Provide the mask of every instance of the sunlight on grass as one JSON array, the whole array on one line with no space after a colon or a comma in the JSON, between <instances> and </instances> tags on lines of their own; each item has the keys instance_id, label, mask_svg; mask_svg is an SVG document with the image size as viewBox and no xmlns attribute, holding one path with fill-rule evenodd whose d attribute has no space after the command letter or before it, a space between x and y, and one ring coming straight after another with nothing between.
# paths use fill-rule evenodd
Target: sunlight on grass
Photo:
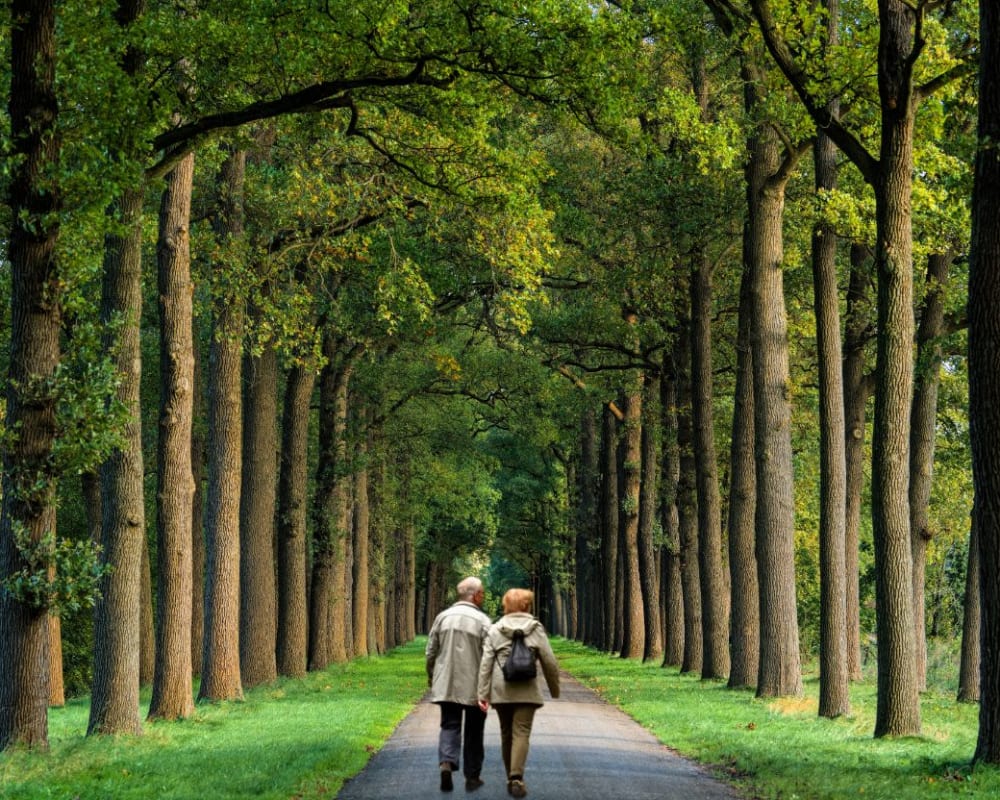
<instances>
[{"instance_id":1,"label":"sunlight on grass","mask_svg":"<svg viewBox=\"0 0 1000 800\"><path fill-rule=\"evenodd\" d=\"M362 659L296 680L286 679L247 692L245 701L198 705L194 716L186 721L146 723L141 737L85 737L89 701L73 700L65 708L50 710L50 753L44 754L19 752L0 755L0 797L21 800L40 798L77 798L81 800L151 798L182 800L257 798L272 799L332 797L346 778L359 771L426 690L422 641L399 648L383 658Z\"/></svg>"},{"instance_id":2,"label":"sunlight on grass","mask_svg":"<svg viewBox=\"0 0 1000 800\"><path fill-rule=\"evenodd\" d=\"M678 669L627 661L561 639L553 644L563 666L654 733L664 744L715 769L717 775L735 783L745 797L826 800L854 797L890 800L948 797L993 798L1000 796L1000 769L980 767L973 771L968 764L975 748L979 707L956 703L952 697L929 693L922 701L923 735L897 739L874 739L875 686L868 683L852 686L852 713L837 720L818 719L818 680L807 676L803 698L757 699L751 692L728 690L722 682L701 681L697 675L681 675Z\"/></svg>"},{"instance_id":3,"label":"sunlight on grass","mask_svg":"<svg viewBox=\"0 0 1000 800\"><path fill-rule=\"evenodd\" d=\"M359 772L426 690L422 638L381 658L363 659L297 680L285 680L247 692L246 701L201 705L189 721L146 723L142 737L86 737L87 700L75 700L50 712L50 753L0 753L0 797L12 800L74 799L85 800L164 798L170 800L261 798L265 800L318 800L335 796L345 779ZM552 644L564 668L621 708L671 748L710 767L753 800L831 800L850 797L877 800L919 800L944 797L993 798L1000 796L1000 769L968 766L976 741L978 708L941 693L928 693L922 701L923 735L898 739L874 739L875 687L868 682L852 686L852 713L831 721L816 717L818 680L807 674L803 698L756 699L752 692L728 690L723 683L594 651L555 637Z\"/></svg>"}]
</instances>

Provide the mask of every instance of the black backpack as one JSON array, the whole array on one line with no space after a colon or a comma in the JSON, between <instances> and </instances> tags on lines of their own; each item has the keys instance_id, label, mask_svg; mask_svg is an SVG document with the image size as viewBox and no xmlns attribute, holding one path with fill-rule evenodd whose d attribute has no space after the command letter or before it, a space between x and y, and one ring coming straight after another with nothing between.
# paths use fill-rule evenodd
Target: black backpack
<instances>
[{"instance_id":1,"label":"black backpack","mask_svg":"<svg viewBox=\"0 0 1000 800\"><path fill-rule=\"evenodd\" d=\"M524 643L524 630L513 630L512 647L507 660L501 668L506 681L511 682L533 680L537 674L535 655L531 649Z\"/></svg>"}]
</instances>

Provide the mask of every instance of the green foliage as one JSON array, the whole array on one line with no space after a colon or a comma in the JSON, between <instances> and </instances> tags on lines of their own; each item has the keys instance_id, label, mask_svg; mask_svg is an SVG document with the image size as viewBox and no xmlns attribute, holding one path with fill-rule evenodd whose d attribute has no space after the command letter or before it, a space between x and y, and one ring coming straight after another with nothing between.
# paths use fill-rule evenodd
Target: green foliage
<instances>
[{"instance_id":1,"label":"green foliage","mask_svg":"<svg viewBox=\"0 0 1000 800\"><path fill-rule=\"evenodd\" d=\"M18 601L32 608L58 614L64 611L72 612L91 607L99 596L100 580L111 571L111 566L100 562L100 548L88 541L77 541L55 536L51 531L38 538L31 537L30 532L14 521L13 537L23 566L0 579L0 587Z\"/></svg>"}]
</instances>

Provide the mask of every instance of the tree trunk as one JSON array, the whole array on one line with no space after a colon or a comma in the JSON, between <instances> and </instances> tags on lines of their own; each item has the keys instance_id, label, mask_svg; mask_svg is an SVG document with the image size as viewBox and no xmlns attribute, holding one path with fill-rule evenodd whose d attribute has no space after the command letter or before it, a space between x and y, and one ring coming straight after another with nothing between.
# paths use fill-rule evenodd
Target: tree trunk
<instances>
[{"instance_id":1,"label":"tree trunk","mask_svg":"<svg viewBox=\"0 0 1000 800\"><path fill-rule=\"evenodd\" d=\"M5 427L21 434L3 441L2 510L0 517L0 577L5 578L28 566L14 533L21 528L34 544L55 529L55 476L48 474L55 434L55 397L30 391L29 386L42 385L54 374L60 359L60 293L54 254L59 231L56 215L60 205L59 189L48 178L59 161L60 147L56 124L58 108L55 86L55 4L50 0L12 0L10 14L21 22L10 30L11 79L9 101L13 169L9 189L8 257L10 273L10 350ZM49 618L45 602L38 605L0 590L0 750L13 746L48 749L47 724L49 653Z\"/></svg>"},{"instance_id":2,"label":"tree trunk","mask_svg":"<svg viewBox=\"0 0 1000 800\"><path fill-rule=\"evenodd\" d=\"M847 296L843 356L843 378L845 430L846 499L845 506L845 547L847 659L848 676L850 680L862 680L860 631L859 534L863 495L865 456L866 408L871 384L864 374L865 346L872 332L870 288L871 283L867 266L871 253L867 247L855 243L851 245L850 260L851 266Z\"/></svg>"},{"instance_id":3,"label":"tree trunk","mask_svg":"<svg viewBox=\"0 0 1000 800\"><path fill-rule=\"evenodd\" d=\"M383 510L385 479L384 442L379 428L369 430L372 438L369 447L369 453L374 457L369 471L370 481L371 524L370 531L370 596L369 653L382 655L386 652L386 592L387 580L386 557L386 535Z\"/></svg>"},{"instance_id":4,"label":"tree trunk","mask_svg":"<svg viewBox=\"0 0 1000 800\"><path fill-rule=\"evenodd\" d=\"M944 304L949 269L954 257L949 254L931 254L928 259L927 273L917 335L917 360L911 409L909 499L911 554L913 565L913 604L917 686L920 691L926 690L927 655L925 590L927 546L933 535L928 516L932 483L940 373L943 358L940 338L944 331L945 308Z\"/></svg>"},{"instance_id":5,"label":"tree trunk","mask_svg":"<svg viewBox=\"0 0 1000 800\"><path fill-rule=\"evenodd\" d=\"M645 627L643 661L661 659L663 652L663 631L660 598L659 564L656 552L655 533L659 484L659 469L657 447L657 416L660 412L660 376L647 375L644 390L641 453L642 475L640 486L639 517L639 542L640 576L644 606Z\"/></svg>"},{"instance_id":6,"label":"tree trunk","mask_svg":"<svg viewBox=\"0 0 1000 800\"><path fill-rule=\"evenodd\" d=\"M153 617L152 582L151 566L149 551L149 541L144 536L141 551L141 567L140 571L141 587L140 616L140 657L139 678L141 686L148 686L152 684L154 676L156 659L155 650L155 635Z\"/></svg>"},{"instance_id":7,"label":"tree trunk","mask_svg":"<svg viewBox=\"0 0 1000 800\"><path fill-rule=\"evenodd\" d=\"M625 407L623 452L623 476L621 508L621 532L624 546L620 555L623 560L623 643L620 656L624 658L639 658L643 657L645 625L640 570L639 543L638 539L640 482L642 462L641 438L642 434L642 375L632 376L627 392Z\"/></svg>"},{"instance_id":8,"label":"tree trunk","mask_svg":"<svg viewBox=\"0 0 1000 800\"><path fill-rule=\"evenodd\" d=\"M812 241L812 261L819 369L820 455L821 460L820 513L820 681L819 716L832 718L849 713L850 707L847 647L847 597L845 520L846 498L845 422L843 399L842 361L836 257L837 249L836 232L832 225L821 222L814 229ZM814 154L817 192L835 189L837 176L837 152L834 144L823 131L818 131ZM837 45L838 0L825 0L830 16L828 22L828 45ZM829 107L832 114L839 114L839 106L834 102Z\"/></svg>"},{"instance_id":9,"label":"tree trunk","mask_svg":"<svg viewBox=\"0 0 1000 800\"><path fill-rule=\"evenodd\" d=\"M209 416L208 449L209 461L206 524L206 572L204 641L199 699L213 700L242 699L243 693L240 675L239 640L240 618L240 537L239 525L242 463L242 399L241 372L244 307L242 297L224 296L216 299L209 356ZM222 167L219 180L220 204L216 233L222 247L239 242L243 235L243 188L246 159L245 150L229 153Z\"/></svg>"},{"instance_id":10,"label":"tree trunk","mask_svg":"<svg viewBox=\"0 0 1000 800\"><path fill-rule=\"evenodd\" d=\"M693 453L692 399L689 365L691 361L690 320L685 313L680 321L680 329L675 346L675 361L678 371L677 387L679 471L677 498L679 518L680 561L684 608L684 653L681 668L682 672L701 672L704 657L701 588L698 535L697 481L695 457Z\"/></svg>"},{"instance_id":11,"label":"tree trunk","mask_svg":"<svg viewBox=\"0 0 1000 800\"><path fill-rule=\"evenodd\" d=\"M142 582L141 576L145 531L140 385L141 379L140 321L142 309L141 230L144 187L140 184L126 188L112 212L122 232L106 236L101 308L101 321L110 327L115 319L122 319L116 343L107 337L107 350L114 350L116 367L121 378L116 397L131 417L123 432L124 445L101 468L103 521L102 526L103 557L114 569L102 582L101 597L95 609L94 641L95 663L88 733L139 733L141 729L139 706ZM120 0L115 11L115 19L124 31L139 19L145 9L143 0ZM123 52L120 65L124 77L131 81L141 70L142 54L132 47ZM126 153L135 145L123 140L121 152Z\"/></svg>"},{"instance_id":12,"label":"tree trunk","mask_svg":"<svg viewBox=\"0 0 1000 800\"><path fill-rule=\"evenodd\" d=\"M94 677L88 733L141 733L139 706L143 550L146 546L145 535L140 390L141 365L140 316L142 306L141 231L143 190L128 189L119 201L118 221L124 233L107 235L101 317L110 328L113 320L124 314L124 321L119 328L117 342L107 341L107 350L113 351L120 380L116 398L127 408L130 419L125 425L124 444L101 466L103 559L114 568L102 581L101 596L95 609L94 642Z\"/></svg>"},{"instance_id":13,"label":"tree trunk","mask_svg":"<svg viewBox=\"0 0 1000 800\"><path fill-rule=\"evenodd\" d=\"M342 662L347 658L345 631L343 626L345 593L346 589L344 567L346 554L345 541L348 532L345 526L349 500L347 477L341 470L346 454L345 438L349 382L352 366L349 354L338 353L339 344L331 334L325 334L323 345L327 363L322 372L320 391L320 417L324 421L320 428L320 448L314 502L313 566L310 607L309 648L309 670L324 669L331 661Z\"/></svg>"},{"instance_id":14,"label":"tree trunk","mask_svg":"<svg viewBox=\"0 0 1000 800\"><path fill-rule=\"evenodd\" d=\"M370 615L370 526L368 444L367 437L363 435L359 438L358 455L360 466L355 476L354 487L354 504L355 510L353 522L354 551L352 619L353 642L352 653L355 658L369 655L369 637L368 626ZM360 416L364 419L368 418L367 410Z\"/></svg>"},{"instance_id":15,"label":"tree trunk","mask_svg":"<svg viewBox=\"0 0 1000 800\"><path fill-rule=\"evenodd\" d=\"M315 379L314 370L297 364L289 371L286 382L283 414L281 459L279 483L278 576L277 664L279 674L299 678L306 673L308 636L307 577L308 449L310 411Z\"/></svg>"},{"instance_id":16,"label":"tree trunk","mask_svg":"<svg viewBox=\"0 0 1000 800\"><path fill-rule=\"evenodd\" d=\"M576 578L578 590L578 617L581 629L579 638L588 645L599 646L602 640L604 604L600 590L600 575L596 557L600 539L600 534L597 515L597 498L599 474L599 452L596 442L596 424L592 408L588 407L583 412L580 423L580 464L576 474L578 483L576 534Z\"/></svg>"},{"instance_id":17,"label":"tree trunk","mask_svg":"<svg viewBox=\"0 0 1000 800\"><path fill-rule=\"evenodd\" d=\"M277 676L276 650L277 642L276 624L275 531L278 460L277 402L278 380L277 354L272 343L264 343L260 355L245 355L242 489L240 496L240 659L241 681L245 688L273 682ZM262 313L256 309L255 316L259 319Z\"/></svg>"},{"instance_id":18,"label":"tree trunk","mask_svg":"<svg viewBox=\"0 0 1000 800\"><path fill-rule=\"evenodd\" d=\"M971 703L980 702L981 624L980 568L977 515L974 509L972 516L972 521L968 549L968 555L961 648L961 652L957 701Z\"/></svg>"},{"instance_id":19,"label":"tree trunk","mask_svg":"<svg viewBox=\"0 0 1000 800\"><path fill-rule=\"evenodd\" d=\"M1000 6L984 1L980 5L979 147L976 154L968 300L970 417L977 534L979 543L982 641L981 692L978 739L974 760L993 764L1000 763L1000 582L996 581L1000 570L1000 154L992 144L1000 140Z\"/></svg>"},{"instance_id":20,"label":"tree trunk","mask_svg":"<svg viewBox=\"0 0 1000 800\"><path fill-rule=\"evenodd\" d=\"M730 457L730 491L728 525L728 538L731 580L730 671L728 684L730 688L756 688L760 653L760 606L755 549L755 528L756 482L754 450L752 354L750 344L750 330L752 314L752 297L749 271L745 267L741 275L737 349L737 359Z\"/></svg>"},{"instance_id":21,"label":"tree trunk","mask_svg":"<svg viewBox=\"0 0 1000 800\"><path fill-rule=\"evenodd\" d=\"M609 407L605 406L603 412L601 447L601 548L603 567L603 580L605 608L604 612L605 628L603 632L603 650L613 652L621 617L616 615L616 596L617 592L619 520L618 507L619 500L617 452L617 421Z\"/></svg>"},{"instance_id":22,"label":"tree trunk","mask_svg":"<svg viewBox=\"0 0 1000 800\"><path fill-rule=\"evenodd\" d=\"M205 565L206 558L204 528L205 440L201 425L193 424L191 439L191 460L194 491L191 512L191 543L192 565L191 600L191 666L193 675L200 675L204 635ZM193 391L194 417L196 421L205 418L203 396L202 361L200 343L195 335L193 354Z\"/></svg>"},{"instance_id":23,"label":"tree trunk","mask_svg":"<svg viewBox=\"0 0 1000 800\"><path fill-rule=\"evenodd\" d=\"M774 128L766 122L757 127L748 145L749 156L746 168L749 242L746 251L753 290L751 337L753 377L756 484L756 553L761 609L760 661L756 694L761 697L798 696L802 690L795 585L793 469L791 442L787 324L783 288L783 239L782 228L785 188L789 173L780 156L780 143ZM762 104L756 88L762 84L752 64L744 65L748 111L755 112Z\"/></svg>"},{"instance_id":24,"label":"tree trunk","mask_svg":"<svg viewBox=\"0 0 1000 800\"><path fill-rule=\"evenodd\" d=\"M161 203L157 252L160 329L160 400L157 481L157 617L154 679L149 718L177 719L189 717L193 710L191 629L192 619L192 536L194 485L191 448L194 406L194 359L193 312L189 228L194 162L193 153L180 161L168 177Z\"/></svg>"},{"instance_id":25,"label":"tree trunk","mask_svg":"<svg viewBox=\"0 0 1000 800\"><path fill-rule=\"evenodd\" d=\"M878 682L875 736L919 735L921 725L916 666L912 598L912 564L908 501L910 404L912 399L914 322L913 317L911 199L912 194L914 98L913 93L913 8L901 0L880 0L879 88L882 105L880 168L875 184L877 242L875 263L878 281L878 309L875 406L873 434L872 507L876 588L876 622L878 661Z\"/></svg>"},{"instance_id":26,"label":"tree trunk","mask_svg":"<svg viewBox=\"0 0 1000 800\"><path fill-rule=\"evenodd\" d=\"M711 320L712 316L711 266L703 254L695 253L691 274L691 379L693 439L698 501L698 548L702 606L703 650L701 673L703 679L725 679L729 673L728 582L722 555L722 525L713 409Z\"/></svg>"},{"instance_id":27,"label":"tree trunk","mask_svg":"<svg viewBox=\"0 0 1000 800\"><path fill-rule=\"evenodd\" d=\"M664 358L660 405L662 424L661 444L663 461L660 500L660 514L664 543L661 560L661 592L663 609L664 647L663 666L682 666L685 644L684 596L682 584L680 526L678 499L680 471L680 454L678 443L677 376L669 353Z\"/></svg>"}]
</instances>

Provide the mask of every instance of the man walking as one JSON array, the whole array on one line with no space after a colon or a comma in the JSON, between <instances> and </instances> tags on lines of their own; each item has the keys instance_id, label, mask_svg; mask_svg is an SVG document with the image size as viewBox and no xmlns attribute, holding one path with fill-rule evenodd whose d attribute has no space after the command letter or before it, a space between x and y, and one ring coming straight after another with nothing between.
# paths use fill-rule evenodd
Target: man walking
<instances>
[{"instance_id":1,"label":"man walking","mask_svg":"<svg viewBox=\"0 0 1000 800\"><path fill-rule=\"evenodd\" d=\"M477 682L484 641L492 621L481 609L484 597L483 583L477 577L466 577L457 586L458 601L436 617L429 633L426 649L426 667L431 690L431 701L441 706L441 717L439 741L440 787L442 791L451 791L453 787L452 772L458 769L461 753L466 789L472 791L484 785L480 776L484 758L483 738L486 713L479 708L477 700Z\"/></svg>"}]
</instances>

